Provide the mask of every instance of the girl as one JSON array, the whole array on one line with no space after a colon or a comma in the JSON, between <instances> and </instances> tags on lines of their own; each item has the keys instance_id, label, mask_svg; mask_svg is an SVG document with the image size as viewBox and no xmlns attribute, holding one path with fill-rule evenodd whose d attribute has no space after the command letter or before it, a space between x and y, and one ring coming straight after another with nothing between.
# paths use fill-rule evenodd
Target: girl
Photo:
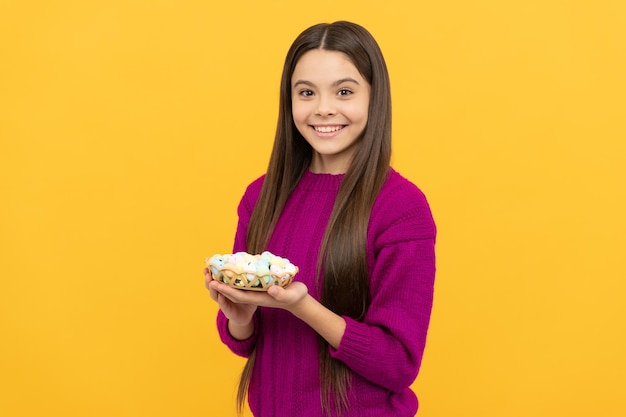
<instances>
[{"instance_id":1,"label":"girl","mask_svg":"<svg viewBox=\"0 0 626 417\"><path fill-rule=\"evenodd\" d=\"M356 416L361 417L415 416L419 404L410 388L420 368L432 306L435 265L435 227L427 201L418 188L390 167L391 141L391 108L389 78L381 50L368 31L352 22L313 25L298 36L287 54L281 81L279 121L267 173L249 185L238 207L239 220L233 250L257 253L268 250L299 266L300 271L288 287L272 286L266 293L234 289L211 278L207 269L203 270L211 298L219 304L217 327L222 341L236 354L247 358L238 393L238 410L241 415L246 395L251 412L258 417Z\"/></svg>"}]
</instances>

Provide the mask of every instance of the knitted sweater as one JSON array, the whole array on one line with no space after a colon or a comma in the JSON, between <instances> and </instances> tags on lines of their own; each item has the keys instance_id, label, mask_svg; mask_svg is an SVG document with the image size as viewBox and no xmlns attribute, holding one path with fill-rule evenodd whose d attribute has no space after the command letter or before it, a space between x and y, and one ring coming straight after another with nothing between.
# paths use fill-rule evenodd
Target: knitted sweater
<instances>
[{"instance_id":1,"label":"knitted sweater","mask_svg":"<svg viewBox=\"0 0 626 417\"><path fill-rule=\"evenodd\" d=\"M373 206L368 228L367 252L370 281L371 303L365 318L360 322L344 316L347 326L337 350L329 347L331 356L345 363L352 372L352 389L349 393L351 409L342 417L407 417L416 415L418 404L417 398L410 388L418 373L425 345L432 304L435 270L435 226L426 198L418 188L391 168L390 173ZM216 319L221 340L236 354L247 358L256 345L256 361L249 389L249 406L255 417L319 417L323 415L321 407L318 352L319 348L318 335L308 325L285 310L260 307L254 317L255 331L251 338L241 341L232 338L227 329L227 319L220 310ZM294 279L305 283L311 295L319 301L320 295L314 282L319 248L343 175L315 174L307 171L290 196L266 249L287 259L300 268ZM262 176L249 185L238 207L239 220L233 251L246 251L246 231L263 182Z\"/></svg>"}]
</instances>

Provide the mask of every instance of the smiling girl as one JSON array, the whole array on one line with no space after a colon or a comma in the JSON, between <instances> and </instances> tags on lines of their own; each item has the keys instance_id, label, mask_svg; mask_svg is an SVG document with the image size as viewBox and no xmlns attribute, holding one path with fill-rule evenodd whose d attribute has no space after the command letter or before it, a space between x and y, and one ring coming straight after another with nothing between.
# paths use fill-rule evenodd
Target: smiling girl
<instances>
[{"instance_id":1,"label":"smiling girl","mask_svg":"<svg viewBox=\"0 0 626 417\"><path fill-rule=\"evenodd\" d=\"M301 270L288 287L272 286L265 292L240 291L212 279L207 269L204 274L211 298L218 303L217 329L223 342L236 354L247 358L238 393L238 410L240 415L246 396L252 413L258 417L383 416L414 417L418 408L417 397L410 388L420 369L432 307L435 270L435 225L426 198L418 188L390 167L391 147L391 106L389 78L383 56L375 40L366 29L353 23L343 21L312 26L299 35L288 52L281 79L279 121L267 173L249 185L238 207L239 220L233 250L260 253L266 250L287 258Z\"/></svg>"}]
</instances>

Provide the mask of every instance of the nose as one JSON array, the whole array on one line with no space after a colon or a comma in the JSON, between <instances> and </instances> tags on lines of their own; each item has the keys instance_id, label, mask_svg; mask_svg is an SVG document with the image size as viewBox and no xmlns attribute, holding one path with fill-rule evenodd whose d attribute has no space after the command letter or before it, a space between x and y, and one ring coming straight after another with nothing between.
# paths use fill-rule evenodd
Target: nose
<instances>
[{"instance_id":1,"label":"nose","mask_svg":"<svg viewBox=\"0 0 626 417\"><path fill-rule=\"evenodd\" d=\"M337 113L336 111L333 98L326 95L320 95L318 101L316 111L316 115L323 116L331 116Z\"/></svg>"}]
</instances>

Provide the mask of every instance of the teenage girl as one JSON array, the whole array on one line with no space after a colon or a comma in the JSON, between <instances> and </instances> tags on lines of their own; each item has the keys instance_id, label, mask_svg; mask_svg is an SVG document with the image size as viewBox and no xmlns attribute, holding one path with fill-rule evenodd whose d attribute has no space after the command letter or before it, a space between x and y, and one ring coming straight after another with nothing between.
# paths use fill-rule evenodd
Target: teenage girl
<instances>
[{"instance_id":1,"label":"teenage girl","mask_svg":"<svg viewBox=\"0 0 626 417\"><path fill-rule=\"evenodd\" d=\"M435 270L435 225L426 198L418 188L390 167L391 145L391 107L389 77L381 51L371 34L358 24L342 21L312 26L300 34L289 49L282 74L278 125L267 173L250 184L240 202L233 252L261 253L266 250L286 258L299 267L299 273L288 287L272 286L265 292L238 290L211 279L208 270L203 271L211 298L218 303L217 328L222 341L236 354L247 358L238 393L238 410L241 415L246 396L251 412L258 417L318 417L322 416L367 417L414 417L418 408L418 399L410 387L419 373L432 307Z\"/></svg>"}]
</instances>

